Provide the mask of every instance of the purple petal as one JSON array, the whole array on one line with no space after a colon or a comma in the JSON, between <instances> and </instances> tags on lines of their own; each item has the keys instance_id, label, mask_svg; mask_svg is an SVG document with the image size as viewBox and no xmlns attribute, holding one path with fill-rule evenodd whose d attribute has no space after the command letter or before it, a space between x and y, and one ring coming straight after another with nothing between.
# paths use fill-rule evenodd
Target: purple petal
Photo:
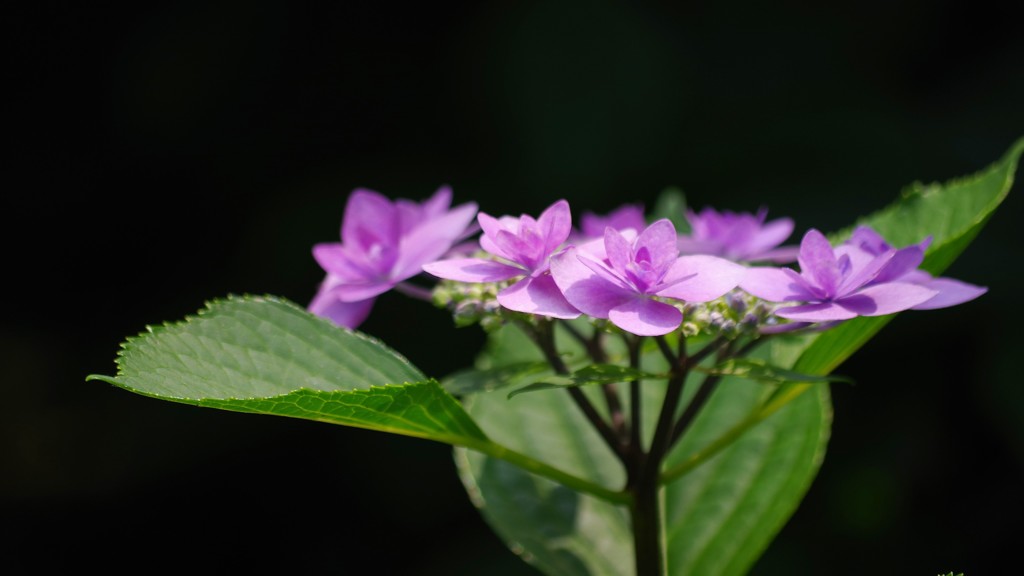
<instances>
[{"instance_id":1,"label":"purple petal","mask_svg":"<svg viewBox=\"0 0 1024 576\"><path fill-rule=\"evenodd\" d=\"M493 238L497 236L501 231L513 231L517 230L518 222L508 217L504 217L497 219L485 213L477 213L477 221L481 228L483 234L480 238L480 246L489 253L511 260L508 254L506 254L494 243Z\"/></svg>"},{"instance_id":2,"label":"purple petal","mask_svg":"<svg viewBox=\"0 0 1024 576\"><path fill-rule=\"evenodd\" d=\"M480 211L477 215L477 220L484 234L488 236L496 235L498 231L506 229L506 227L502 225L501 221L488 214Z\"/></svg>"},{"instance_id":3,"label":"purple petal","mask_svg":"<svg viewBox=\"0 0 1024 576\"><path fill-rule=\"evenodd\" d=\"M307 309L312 313L318 316L328 318L336 324L352 329L356 328L367 318L375 302L374 298L353 302L343 302L337 299L336 295L331 290L331 280L329 276L321 285L320 289L309 304Z\"/></svg>"},{"instance_id":4,"label":"purple petal","mask_svg":"<svg viewBox=\"0 0 1024 576\"><path fill-rule=\"evenodd\" d=\"M581 217L580 228L584 238L602 238L607 226L619 231L627 229L633 229L638 233L646 227L643 204L626 204L615 209L604 218L591 212L584 212Z\"/></svg>"},{"instance_id":5,"label":"purple petal","mask_svg":"<svg viewBox=\"0 0 1024 576\"><path fill-rule=\"evenodd\" d=\"M651 263L654 268L661 268L677 258L679 254L677 243L678 237L674 226L670 220L663 218L653 223L641 232L634 243L636 253L640 253L645 248L650 255Z\"/></svg>"},{"instance_id":6,"label":"purple petal","mask_svg":"<svg viewBox=\"0 0 1024 576\"><path fill-rule=\"evenodd\" d=\"M457 258L459 259L442 260L422 265L423 270L437 277L457 281L478 283L503 281L526 273L520 268L496 261L477 258Z\"/></svg>"},{"instance_id":7,"label":"purple petal","mask_svg":"<svg viewBox=\"0 0 1024 576\"><path fill-rule=\"evenodd\" d=\"M680 326L682 319L682 314L676 307L647 298L634 298L610 310L608 317L611 322L626 331L642 336L658 336L670 333Z\"/></svg>"},{"instance_id":8,"label":"purple petal","mask_svg":"<svg viewBox=\"0 0 1024 576\"><path fill-rule=\"evenodd\" d=\"M542 212L537 221L538 226L544 239L544 255L552 254L567 239L572 229L571 212L568 202L563 199L557 201Z\"/></svg>"},{"instance_id":9,"label":"purple petal","mask_svg":"<svg viewBox=\"0 0 1024 576\"><path fill-rule=\"evenodd\" d=\"M723 255L724 250L720 242L709 240L699 240L687 235L680 235L677 241L677 246L680 252L684 254L700 254Z\"/></svg>"},{"instance_id":10,"label":"purple petal","mask_svg":"<svg viewBox=\"0 0 1024 576\"><path fill-rule=\"evenodd\" d=\"M598 318L607 318L610 310L636 297L636 293L618 284L610 282L593 271L581 262L575 249L569 249L551 258L551 275L568 302L585 314Z\"/></svg>"},{"instance_id":11,"label":"purple petal","mask_svg":"<svg viewBox=\"0 0 1024 576\"><path fill-rule=\"evenodd\" d=\"M748 255L760 254L779 245L791 235L794 228L794 221L789 218L779 218L764 225L755 233L746 247Z\"/></svg>"},{"instance_id":12,"label":"purple petal","mask_svg":"<svg viewBox=\"0 0 1024 576\"><path fill-rule=\"evenodd\" d=\"M850 261L851 265L850 271L843 280L832 296L836 298L844 297L857 291L862 287L876 281L880 273L887 268L897 254L896 250L890 249L866 261L857 257L857 249L840 257ZM861 255L867 254L860 251Z\"/></svg>"},{"instance_id":13,"label":"purple petal","mask_svg":"<svg viewBox=\"0 0 1024 576\"><path fill-rule=\"evenodd\" d=\"M872 285L862 289L854 294L838 299L835 303L850 311L862 316L878 316L890 314L909 309L927 301L936 295L937 291L920 285L900 282L891 282L887 283Z\"/></svg>"},{"instance_id":14,"label":"purple petal","mask_svg":"<svg viewBox=\"0 0 1024 576\"><path fill-rule=\"evenodd\" d=\"M763 267L748 268L738 287L756 297L772 302L811 301L817 299L806 285L806 280L791 269L785 268Z\"/></svg>"},{"instance_id":15,"label":"purple petal","mask_svg":"<svg viewBox=\"0 0 1024 576\"><path fill-rule=\"evenodd\" d=\"M406 236L402 238L398 259L393 268L394 272L393 277L398 282L420 273L423 264L433 261L444 255L472 221L477 209L476 203L466 203L441 216L422 223Z\"/></svg>"},{"instance_id":16,"label":"purple petal","mask_svg":"<svg viewBox=\"0 0 1024 576\"><path fill-rule=\"evenodd\" d=\"M871 282L878 283L882 283L894 281L904 276L917 268L922 263L924 256L924 250L918 245L913 245L897 250L891 259L885 266L874 278Z\"/></svg>"},{"instance_id":17,"label":"purple petal","mask_svg":"<svg viewBox=\"0 0 1024 576\"><path fill-rule=\"evenodd\" d=\"M708 255L692 255L679 257L662 280L668 286L663 289L655 287L655 292L660 296L679 299L690 302L706 302L722 296L737 286L747 273L747 268L722 258Z\"/></svg>"},{"instance_id":18,"label":"purple petal","mask_svg":"<svg viewBox=\"0 0 1024 576\"><path fill-rule=\"evenodd\" d=\"M356 258L364 254L353 254L341 243L320 243L313 246L312 254L317 263L328 273L348 281L361 281L369 277L382 273L363 258Z\"/></svg>"},{"instance_id":19,"label":"purple petal","mask_svg":"<svg viewBox=\"0 0 1024 576\"><path fill-rule=\"evenodd\" d=\"M576 253L578 261L588 268L592 272L602 279L621 288L623 290L631 293L638 292L635 286L625 279L625 275L618 272L607 265L604 260L599 260L577 249Z\"/></svg>"},{"instance_id":20,"label":"purple petal","mask_svg":"<svg viewBox=\"0 0 1024 576\"><path fill-rule=\"evenodd\" d=\"M447 212L451 204L452 196L452 190L450 186L444 185L437 189L431 197L422 203L422 214L425 219L433 219L441 216Z\"/></svg>"},{"instance_id":21,"label":"purple petal","mask_svg":"<svg viewBox=\"0 0 1024 576\"><path fill-rule=\"evenodd\" d=\"M632 260L632 248L631 243L624 238L621 233L609 227L604 230L604 246L606 255L611 267L621 273L627 269Z\"/></svg>"},{"instance_id":22,"label":"purple petal","mask_svg":"<svg viewBox=\"0 0 1024 576\"><path fill-rule=\"evenodd\" d=\"M871 228L867 226L863 225L856 227L850 238L845 242L858 247L874 255L880 254L891 248L881 235Z\"/></svg>"},{"instance_id":23,"label":"purple petal","mask_svg":"<svg viewBox=\"0 0 1024 576\"><path fill-rule=\"evenodd\" d=\"M825 296L835 296L840 277L840 274L835 254L827 238L819 231L811 228L802 239L798 256L798 260L802 275L811 280L823 291Z\"/></svg>"},{"instance_id":24,"label":"purple petal","mask_svg":"<svg viewBox=\"0 0 1024 576\"><path fill-rule=\"evenodd\" d=\"M779 264L791 263L797 261L799 250L799 246L793 245L791 246L783 246L770 250L754 254L749 257L749 261L754 262L769 262Z\"/></svg>"},{"instance_id":25,"label":"purple petal","mask_svg":"<svg viewBox=\"0 0 1024 576\"><path fill-rule=\"evenodd\" d=\"M344 212L341 233L342 242L351 247L368 248L367 234L382 243L396 246L400 237L400 218L397 210L388 198L372 190L364 189L355 189L349 197Z\"/></svg>"},{"instance_id":26,"label":"purple petal","mask_svg":"<svg viewBox=\"0 0 1024 576\"><path fill-rule=\"evenodd\" d=\"M500 291L497 296L498 303L508 309L516 311L563 319L572 319L580 316L580 312L567 301L549 273L534 277L527 277Z\"/></svg>"},{"instance_id":27,"label":"purple petal","mask_svg":"<svg viewBox=\"0 0 1024 576\"><path fill-rule=\"evenodd\" d=\"M824 322L850 319L856 317L857 314L838 305L833 303L817 303L779 308L775 310L774 314L779 317L801 322Z\"/></svg>"},{"instance_id":28,"label":"purple petal","mask_svg":"<svg viewBox=\"0 0 1024 576\"><path fill-rule=\"evenodd\" d=\"M358 283L346 282L339 284L332 289L332 293L340 302L355 302L376 297L392 289L397 282L385 280L367 281Z\"/></svg>"},{"instance_id":29,"label":"purple petal","mask_svg":"<svg viewBox=\"0 0 1024 576\"><path fill-rule=\"evenodd\" d=\"M768 334L779 334L786 333L810 327L814 323L810 322L788 322L784 323L780 323L762 326L759 330L759 333L767 335Z\"/></svg>"},{"instance_id":30,"label":"purple petal","mask_svg":"<svg viewBox=\"0 0 1024 576\"><path fill-rule=\"evenodd\" d=\"M987 288L944 277L936 278L924 285L928 288L937 290L938 294L921 304L911 307L915 310L925 310L943 308L963 303L974 299L987 292Z\"/></svg>"}]
</instances>

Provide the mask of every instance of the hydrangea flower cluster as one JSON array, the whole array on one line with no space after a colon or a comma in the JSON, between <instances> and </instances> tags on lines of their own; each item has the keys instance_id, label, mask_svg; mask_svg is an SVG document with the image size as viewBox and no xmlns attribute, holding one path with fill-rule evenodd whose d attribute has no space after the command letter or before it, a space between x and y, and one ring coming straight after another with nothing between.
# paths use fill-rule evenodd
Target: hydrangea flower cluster
<instances>
[{"instance_id":1,"label":"hydrangea flower cluster","mask_svg":"<svg viewBox=\"0 0 1024 576\"><path fill-rule=\"evenodd\" d=\"M422 204L407 200L391 201L376 192L357 188L348 199L341 230L342 242L317 244L312 255L327 274L308 310L351 329L364 322L377 296L393 288L416 296L427 296L405 281L424 272L438 281L432 300L452 310L460 324L477 321L491 324L505 312L570 320L585 315L639 336L661 336L682 329L686 335L700 328L726 334L740 330L771 332L834 324L860 316L880 316L902 311L940 308L967 302L986 292L986 288L947 278L936 278L919 268L931 239L899 249L891 247L878 233L865 225L856 229L848 240L834 247L818 229L808 229L798 246L783 246L795 227L792 218L767 219L764 207L756 213L719 212L711 208L685 212L692 231L680 234L668 218L648 223L640 204L627 204L604 216L586 212L575 230L568 201L561 198L537 216L491 216L471 202L451 207L452 190L444 186ZM479 231L478 247L469 254L462 243ZM775 266L796 261L798 268Z\"/></svg>"},{"instance_id":2,"label":"hydrangea flower cluster","mask_svg":"<svg viewBox=\"0 0 1024 576\"><path fill-rule=\"evenodd\" d=\"M444 185L422 204L402 199L395 202L372 190L357 189L349 196L343 216L340 243L321 243L313 246L313 257L327 274L308 308L312 313L329 318L339 325L353 328L361 324L369 314L377 296L394 288L405 288L413 292L416 288L402 283L422 273L422 266L449 253L459 241L469 237L475 230L471 225L477 211L477 204L470 202L451 208L452 190Z\"/></svg>"}]
</instances>

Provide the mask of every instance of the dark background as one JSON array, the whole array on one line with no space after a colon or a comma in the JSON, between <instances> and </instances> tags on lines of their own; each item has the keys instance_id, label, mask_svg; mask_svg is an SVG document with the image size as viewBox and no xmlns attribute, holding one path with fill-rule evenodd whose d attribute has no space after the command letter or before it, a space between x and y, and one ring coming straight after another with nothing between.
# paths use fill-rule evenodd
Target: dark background
<instances>
[{"instance_id":1,"label":"dark background","mask_svg":"<svg viewBox=\"0 0 1024 576\"><path fill-rule=\"evenodd\" d=\"M148 399L84 377L112 373L118 344L148 325L177 320L228 293L271 293L306 304L323 274L309 255L312 243L335 240L348 191L364 185L392 197L423 199L443 183L453 185L456 203L475 199L488 214L537 213L558 198L602 213L624 202L650 202L667 186L679 186L693 205L793 216L800 236L809 227L832 231L890 203L910 181L943 181L984 169L1024 134L1024 36L1008 2L842 2L833 5L636 2L343 3L315 8L287 2L138 3L114 8L48 3L6 9L7 178L3 196L5 309L0 329L4 393L0 415L0 505L3 563L29 573L84 567L124 573L155 568L295 573L524 575L536 573L506 550L467 501L445 445L311 422L222 412ZM903 314L838 370L858 385L834 384L835 422L829 453L803 504L752 572L758 575L998 573L996 566L1019 564L1020 521L1024 508L1024 389L1020 384L1019 222L1024 209L1020 184L948 275L991 287L988 295L958 308ZM469 363L483 340L477 329L454 330L446 313L389 293L362 329L384 340L436 377Z\"/></svg>"}]
</instances>

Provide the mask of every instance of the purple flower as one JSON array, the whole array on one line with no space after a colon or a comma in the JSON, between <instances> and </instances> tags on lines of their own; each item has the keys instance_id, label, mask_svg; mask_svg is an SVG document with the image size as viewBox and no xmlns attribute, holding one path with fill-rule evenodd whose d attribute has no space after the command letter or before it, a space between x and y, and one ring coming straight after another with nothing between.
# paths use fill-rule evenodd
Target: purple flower
<instances>
[{"instance_id":1,"label":"purple flower","mask_svg":"<svg viewBox=\"0 0 1024 576\"><path fill-rule=\"evenodd\" d=\"M576 247L571 247L552 258L551 270L556 283L570 303L584 313L597 318L606 318L624 330L642 336L664 335L678 328L682 320L682 313L677 307L659 300L663 298L694 302L706 302L722 296L737 285L745 272L745 267L717 257L705 255L679 256L675 226L668 219L662 219L653 223L638 234L631 230L620 232L610 227L605 229L604 238Z\"/></svg>"},{"instance_id":2,"label":"purple flower","mask_svg":"<svg viewBox=\"0 0 1024 576\"><path fill-rule=\"evenodd\" d=\"M902 258L914 264L910 266L890 266L876 277L875 283L896 280L920 285L938 291L936 295L921 304L911 307L915 310L937 309L957 305L974 299L987 292L987 288L944 277L934 277L926 271L917 268L923 259L924 253L931 242L930 236L921 243L898 249L896 259ZM866 226L858 226L845 244L855 250L850 251L851 256L868 258L884 253L892 248L875 230Z\"/></svg>"},{"instance_id":3,"label":"purple flower","mask_svg":"<svg viewBox=\"0 0 1024 576\"><path fill-rule=\"evenodd\" d=\"M902 280L902 276L921 262L913 250L901 252L889 248L876 255L869 255L848 245L833 248L821 232L811 228L801 240L798 258L801 273L788 268L760 267L750 268L740 285L742 289L755 296L771 302L800 302L804 304L777 308L775 315L787 319L804 322L826 322L846 320L858 316L877 316L896 313L922 304L939 293L934 289Z\"/></svg>"},{"instance_id":4,"label":"purple flower","mask_svg":"<svg viewBox=\"0 0 1024 576\"><path fill-rule=\"evenodd\" d=\"M647 223L644 214L644 207L640 204L626 204L621 206L604 216L591 212L583 212L580 221L580 231L572 235L572 241L581 241L602 238L607 227L620 231L631 229L638 233L646 227Z\"/></svg>"},{"instance_id":5,"label":"purple flower","mask_svg":"<svg viewBox=\"0 0 1024 576\"><path fill-rule=\"evenodd\" d=\"M692 228L691 235L680 234L679 247L684 254L709 254L740 262L768 261L778 263L784 263L796 260L797 246L778 246L792 234L794 224L791 218L780 218L766 222L767 210L763 207L755 214L724 211L720 213L706 206L699 214L687 209L686 217Z\"/></svg>"},{"instance_id":6,"label":"purple flower","mask_svg":"<svg viewBox=\"0 0 1024 576\"><path fill-rule=\"evenodd\" d=\"M567 302L553 280L549 270L549 258L567 239L571 230L571 215L568 201L560 200L550 206L536 219L524 214L517 218L506 216L497 219L482 212L476 216L483 233L480 239L480 248L499 259L459 258L437 261L423 265L423 270L440 278L464 282L499 282L522 277L514 283L498 292L497 299L500 305L510 310L564 319L577 318L581 313Z\"/></svg>"},{"instance_id":7,"label":"purple flower","mask_svg":"<svg viewBox=\"0 0 1024 576\"><path fill-rule=\"evenodd\" d=\"M478 206L470 201L450 209L452 194L450 187L440 187L429 199L421 203L400 199L394 202L372 190L356 189L349 196L343 216L340 243L321 243L313 246L313 256L327 274L308 307L310 312L326 317L343 326L354 328L366 319L377 296L391 289L400 283L422 272L422 265L446 254L455 243L474 231L470 226Z\"/></svg>"}]
</instances>

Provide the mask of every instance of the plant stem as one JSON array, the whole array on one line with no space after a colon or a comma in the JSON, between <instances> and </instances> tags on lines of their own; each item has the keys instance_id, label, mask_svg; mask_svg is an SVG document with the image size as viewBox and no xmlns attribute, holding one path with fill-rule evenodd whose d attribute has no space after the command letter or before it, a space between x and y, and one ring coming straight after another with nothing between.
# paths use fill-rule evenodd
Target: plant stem
<instances>
[{"instance_id":1,"label":"plant stem","mask_svg":"<svg viewBox=\"0 0 1024 576\"><path fill-rule=\"evenodd\" d=\"M607 354L603 346L603 332L599 329L594 329L592 336L588 338L567 321L559 324L586 349L588 355L595 364L604 364L608 362ZM626 420L619 397L617 387L612 382L601 385L605 401L608 410L612 428L621 440L626 434Z\"/></svg>"},{"instance_id":2,"label":"plant stem","mask_svg":"<svg viewBox=\"0 0 1024 576\"><path fill-rule=\"evenodd\" d=\"M614 453L625 465L627 459L626 449L615 430L608 424L579 387L573 386L566 389L570 396ZM553 323L549 321L544 321L538 327L523 323L524 330L536 344L556 373L563 375L570 374L569 370L557 351L554 338Z\"/></svg>"},{"instance_id":3,"label":"plant stem","mask_svg":"<svg viewBox=\"0 0 1024 576\"><path fill-rule=\"evenodd\" d=\"M636 576L663 576L666 572L662 524L659 476L661 465L668 451L674 415L681 398L687 373L685 339L680 339L678 352L673 351L663 337L658 337L656 342L670 364L670 376L650 447L645 454L640 444L640 436L638 432L631 435L632 442L629 451L627 491L632 495L630 511L634 543L634 561ZM639 343L630 348L632 362L638 362ZM639 407L640 396L638 391L631 400ZM639 430L640 421L633 421L632 425Z\"/></svg>"},{"instance_id":4,"label":"plant stem","mask_svg":"<svg viewBox=\"0 0 1024 576\"><path fill-rule=\"evenodd\" d=\"M662 520L660 493L657 476L649 477L645 472L631 485L632 500L630 504L630 514L633 534L635 567L636 576L662 576L666 574L665 558L663 553Z\"/></svg>"},{"instance_id":5,"label":"plant stem","mask_svg":"<svg viewBox=\"0 0 1024 576\"><path fill-rule=\"evenodd\" d=\"M433 298L432 291L408 282L401 282L393 286L395 290L410 297L428 302L432 302Z\"/></svg>"}]
</instances>

